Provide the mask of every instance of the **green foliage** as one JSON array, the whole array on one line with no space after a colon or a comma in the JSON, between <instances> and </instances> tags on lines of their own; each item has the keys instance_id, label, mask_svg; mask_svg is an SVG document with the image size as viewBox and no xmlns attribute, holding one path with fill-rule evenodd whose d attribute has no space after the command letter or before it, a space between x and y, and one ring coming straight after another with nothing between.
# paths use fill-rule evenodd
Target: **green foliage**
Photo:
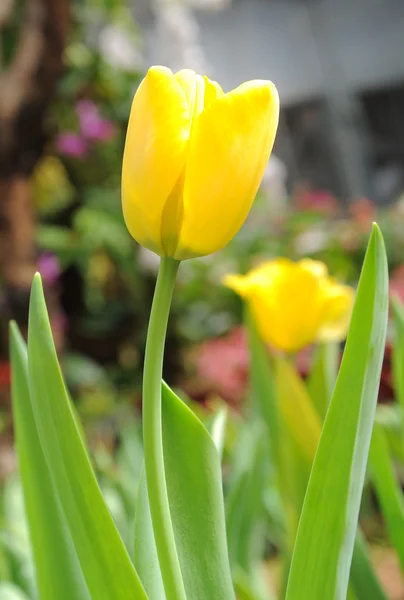
<instances>
[{"instance_id":1,"label":"green foliage","mask_svg":"<svg viewBox=\"0 0 404 600\"><path fill-rule=\"evenodd\" d=\"M168 387L163 384L162 414L164 455L169 501L175 537L187 598L199 599L219 597L225 600L234 598L229 566L225 529L225 522L220 462L215 444L205 427L194 414Z\"/></svg>"},{"instance_id":2,"label":"green foliage","mask_svg":"<svg viewBox=\"0 0 404 600\"><path fill-rule=\"evenodd\" d=\"M40 278L36 276L33 284L30 308L28 351L28 370L30 399L35 417L42 448L50 476L57 490L57 494L79 562L91 596L101 598L128 598L134 591L139 598L147 598L131 563L100 492L64 385L53 344Z\"/></svg>"},{"instance_id":3,"label":"green foliage","mask_svg":"<svg viewBox=\"0 0 404 600\"><path fill-rule=\"evenodd\" d=\"M13 367L13 401L15 430L21 477L23 482L25 502L36 569L38 591L42 600L50 600L56 597L62 600L74 597L86 599L90 598L80 565L74 549L72 538L46 462L39 435L30 398L29 386L27 349L15 323L11 323L11 355Z\"/></svg>"},{"instance_id":4,"label":"green foliage","mask_svg":"<svg viewBox=\"0 0 404 600\"><path fill-rule=\"evenodd\" d=\"M383 357L387 323L388 290L387 262L381 233L375 226L369 245L360 280L345 351L332 400L327 415L315 459L306 495L294 551L286 598L292 600L303 597L315 599L331 598L342 599L346 597L356 527L377 398L378 385Z\"/></svg>"}]
</instances>

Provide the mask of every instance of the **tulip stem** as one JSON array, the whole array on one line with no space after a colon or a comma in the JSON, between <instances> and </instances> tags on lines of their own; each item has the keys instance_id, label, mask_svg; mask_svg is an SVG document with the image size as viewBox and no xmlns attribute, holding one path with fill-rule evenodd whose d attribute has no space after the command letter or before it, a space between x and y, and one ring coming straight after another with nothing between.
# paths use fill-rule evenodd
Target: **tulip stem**
<instances>
[{"instance_id":1,"label":"tulip stem","mask_svg":"<svg viewBox=\"0 0 404 600\"><path fill-rule=\"evenodd\" d=\"M151 310L146 345L143 382L143 436L145 468L151 516L157 552L167 600L186 600L186 596L176 547L170 512L166 481L163 451L162 428L162 398L161 393L164 350L168 318L179 262L171 258L163 257L161 261Z\"/></svg>"}]
</instances>

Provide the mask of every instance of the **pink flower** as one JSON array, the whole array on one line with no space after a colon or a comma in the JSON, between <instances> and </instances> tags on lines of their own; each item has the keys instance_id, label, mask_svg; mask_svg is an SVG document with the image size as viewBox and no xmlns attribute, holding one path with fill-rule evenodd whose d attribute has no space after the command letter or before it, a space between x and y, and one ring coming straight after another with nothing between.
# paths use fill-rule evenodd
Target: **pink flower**
<instances>
[{"instance_id":1,"label":"pink flower","mask_svg":"<svg viewBox=\"0 0 404 600\"><path fill-rule=\"evenodd\" d=\"M80 158L84 157L87 153L88 149L86 141L82 136L73 132L67 131L60 134L56 137L56 147L58 151L62 154L76 158Z\"/></svg>"},{"instance_id":2,"label":"pink flower","mask_svg":"<svg viewBox=\"0 0 404 600\"><path fill-rule=\"evenodd\" d=\"M61 271L60 264L58 258L54 254L50 253L44 253L39 256L38 265L38 270L41 274L45 282L52 285L58 281Z\"/></svg>"},{"instance_id":3,"label":"pink flower","mask_svg":"<svg viewBox=\"0 0 404 600\"><path fill-rule=\"evenodd\" d=\"M245 330L241 327L237 327L224 337L207 340L198 346L195 353L195 366L198 376L205 384L209 388L227 400L235 402L240 401L245 392L247 382L248 364L249 360Z\"/></svg>"},{"instance_id":4,"label":"pink flower","mask_svg":"<svg viewBox=\"0 0 404 600\"><path fill-rule=\"evenodd\" d=\"M302 187L295 195L295 203L298 210L305 211L313 211L326 216L333 216L337 214L338 210L338 203L335 197L326 190L313 190Z\"/></svg>"},{"instance_id":5,"label":"pink flower","mask_svg":"<svg viewBox=\"0 0 404 600\"><path fill-rule=\"evenodd\" d=\"M85 139L93 141L106 141L112 138L115 134L116 130L114 124L102 117L96 104L89 100L84 99L78 102L76 106L76 110L79 117L80 130L81 134Z\"/></svg>"},{"instance_id":6,"label":"pink flower","mask_svg":"<svg viewBox=\"0 0 404 600\"><path fill-rule=\"evenodd\" d=\"M358 226L361 231L366 233L370 230L373 222L377 217L376 212L376 207L371 200L364 197L357 200L349 206L349 210L355 222Z\"/></svg>"},{"instance_id":7,"label":"pink flower","mask_svg":"<svg viewBox=\"0 0 404 600\"><path fill-rule=\"evenodd\" d=\"M403 304L404 300L404 265L399 265L401 266L396 267L391 275L390 280L390 287L389 285L390 296L396 296Z\"/></svg>"}]
</instances>

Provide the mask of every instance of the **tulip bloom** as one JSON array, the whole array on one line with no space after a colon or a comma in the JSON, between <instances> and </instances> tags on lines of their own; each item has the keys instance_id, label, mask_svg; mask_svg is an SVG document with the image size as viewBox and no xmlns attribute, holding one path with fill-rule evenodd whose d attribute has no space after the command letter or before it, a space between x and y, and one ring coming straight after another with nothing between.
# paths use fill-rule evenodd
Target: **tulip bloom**
<instances>
[{"instance_id":1,"label":"tulip bloom","mask_svg":"<svg viewBox=\"0 0 404 600\"><path fill-rule=\"evenodd\" d=\"M346 337L354 299L354 291L351 287L337 283L334 279L328 276L327 269L322 262L305 259L295 262L282 258L261 264L244 276L230 275L225 278L224 283L238 293L249 305L261 336L266 342L277 348L287 352L295 352L316 341L340 341Z\"/></svg>"},{"instance_id":2,"label":"tulip bloom","mask_svg":"<svg viewBox=\"0 0 404 600\"><path fill-rule=\"evenodd\" d=\"M151 68L137 90L133 101L127 134L123 161L122 184L123 211L126 224L131 234L140 244L162 256L172 257L178 260L207 255L224 247L238 231L246 218L259 186L271 152L277 128L279 112L279 100L275 86L269 81L250 81L225 94L218 84L189 70L182 70L174 74L168 68L157 66Z\"/></svg>"}]
</instances>

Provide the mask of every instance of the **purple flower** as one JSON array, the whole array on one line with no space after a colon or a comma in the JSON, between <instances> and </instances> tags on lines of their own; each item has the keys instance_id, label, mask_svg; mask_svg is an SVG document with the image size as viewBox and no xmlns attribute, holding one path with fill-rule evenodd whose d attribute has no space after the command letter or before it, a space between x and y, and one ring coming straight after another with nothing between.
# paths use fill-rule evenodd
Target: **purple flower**
<instances>
[{"instance_id":1,"label":"purple flower","mask_svg":"<svg viewBox=\"0 0 404 600\"><path fill-rule=\"evenodd\" d=\"M54 254L50 253L44 253L39 256L38 263L38 270L41 274L43 278L46 283L52 285L56 283L60 275L61 271L60 264L58 258Z\"/></svg>"},{"instance_id":2,"label":"purple flower","mask_svg":"<svg viewBox=\"0 0 404 600\"><path fill-rule=\"evenodd\" d=\"M84 157L87 153L88 149L86 141L82 136L73 132L67 131L60 134L56 137L56 147L58 151L62 154L76 158L80 158Z\"/></svg>"},{"instance_id":3,"label":"purple flower","mask_svg":"<svg viewBox=\"0 0 404 600\"><path fill-rule=\"evenodd\" d=\"M107 120L102 117L96 104L89 100L84 99L78 102L76 106L76 110L79 117L80 129L81 134L85 139L95 141L106 141L112 138L115 134L116 129L113 123Z\"/></svg>"}]
</instances>

